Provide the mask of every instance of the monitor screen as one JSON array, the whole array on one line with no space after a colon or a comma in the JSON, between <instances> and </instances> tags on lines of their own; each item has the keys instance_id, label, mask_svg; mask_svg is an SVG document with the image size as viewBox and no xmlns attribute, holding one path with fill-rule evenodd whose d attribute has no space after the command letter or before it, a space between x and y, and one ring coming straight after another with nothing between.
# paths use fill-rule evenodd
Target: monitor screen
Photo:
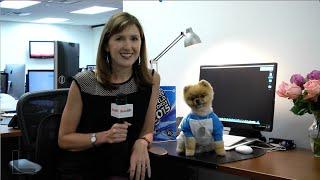
<instances>
[{"instance_id":1,"label":"monitor screen","mask_svg":"<svg viewBox=\"0 0 320 180\"><path fill-rule=\"evenodd\" d=\"M86 68L88 71L94 71L96 69L96 65L87 65Z\"/></svg>"},{"instance_id":2,"label":"monitor screen","mask_svg":"<svg viewBox=\"0 0 320 180\"><path fill-rule=\"evenodd\" d=\"M25 93L25 65L23 64L6 64L5 67L4 71L7 73L8 73L8 93L16 99L19 99L21 95Z\"/></svg>"},{"instance_id":3,"label":"monitor screen","mask_svg":"<svg viewBox=\"0 0 320 180\"><path fill-rule=\"evenodd\" d=\"M50 90L54 89L54 70L28 70L28 74L27 87L29 92L39 91L46 90Z\"/></svg>"},{"instance_id":4,"label":"monitor screen","mask_svg":"<svg viewBox=\"0 0 320 180\"><path fill-rule=\"evenodd\" d=\"M50 58L54 58L54 41L29 41L29 57L32 58L38 58L43 59Z\"/></svg>"},{"instance_id":5,"label":"monitor screen","mask_svg":"<svg viewBox=\"0 0 320 180\"><path fill-rule=\"evenodd\" d=\"M276 83L277 63L262 63L258 64L248 64L226 65L213 66L211 65L204 65L200 67L200 79L205 79L212 84L214 91L214 99L212 105L214 111L223 123L225 127L230 127L231 129L253 129L261 131L272 131L273 126L274 106L275 89Z\"/></svg>"}]
</instances>

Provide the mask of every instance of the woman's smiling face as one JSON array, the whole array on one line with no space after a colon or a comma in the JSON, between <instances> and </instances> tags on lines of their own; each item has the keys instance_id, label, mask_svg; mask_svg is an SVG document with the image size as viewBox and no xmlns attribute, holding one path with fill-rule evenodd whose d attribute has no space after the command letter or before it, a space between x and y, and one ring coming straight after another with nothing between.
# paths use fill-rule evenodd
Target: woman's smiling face
<instances>
[{"instance_id":1,"label":"woman's smiling face","mask_svg":"<svg viewBox=\"0 0 320 180\"><path fill-rule=\"evenodd\" d=\"M136 25L129 25L122 31L111 36L108 42L108 44L105 50L110 53L112 61L112 68L125 68L132 67L132 66L138 58L140 54L141 42L141 38L139 30Z\"/></svg>"}]
</instances>

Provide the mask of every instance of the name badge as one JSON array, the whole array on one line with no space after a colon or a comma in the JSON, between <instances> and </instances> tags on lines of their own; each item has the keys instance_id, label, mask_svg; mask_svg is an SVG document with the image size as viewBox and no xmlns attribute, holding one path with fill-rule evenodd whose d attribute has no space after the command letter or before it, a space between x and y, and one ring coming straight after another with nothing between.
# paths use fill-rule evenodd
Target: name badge
<instances>
[{"instance_id":1,"label":"name badge","mask_svg":"<svg viewBox=\"0 0 320 180\"><path fill-rule=\"evenodd\" d=\"M112 103L111 106L111 116L113 117L120 118L118 119L123 118L133 117L133 104L117 105L116 103Z\"/></svg>"}]
</instances>

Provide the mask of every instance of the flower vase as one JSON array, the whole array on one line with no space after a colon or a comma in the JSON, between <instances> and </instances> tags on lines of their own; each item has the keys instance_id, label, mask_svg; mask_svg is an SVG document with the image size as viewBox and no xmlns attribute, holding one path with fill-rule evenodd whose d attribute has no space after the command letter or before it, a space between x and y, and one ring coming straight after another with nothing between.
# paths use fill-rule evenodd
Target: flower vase
<instances>
[{"instance_id":1,"label":"flower vase","mask_svg":"<svg viewBox=\"0 0 320 180\"><path fill-rule=\"evenodd\" d=\"M315 116L314 121L311 126L310 126L308 130L309 134L310 140L311 149L315 157L320 157L320 128L319 130L320 122L320 111L315 111L314 113L313 111L314 118Z\"/></svg>"}]
</instances>

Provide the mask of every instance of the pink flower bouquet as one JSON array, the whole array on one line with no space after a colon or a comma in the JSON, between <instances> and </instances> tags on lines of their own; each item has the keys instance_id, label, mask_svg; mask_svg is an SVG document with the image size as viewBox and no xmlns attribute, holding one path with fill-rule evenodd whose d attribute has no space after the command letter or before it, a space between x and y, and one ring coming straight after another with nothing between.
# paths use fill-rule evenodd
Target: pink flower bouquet
<instances>
[{"instance_id":1,"label":"pink flower bouquet","mask_svg":"<svg viewBox=\"0 0 320 180\"><path fill-rule=\"evenodd\" d=\"M306 78L299 74L293 74L290 79L290 83L282 82L279 86L278 91L277 89L277 94L281 97L287 98L293 100L294 106L290 109L293 113L298 115L302 115L306 113L310 113L311 114L316 111L320 111L320 71L316 70L314 70L308 74Z\"/></svg>"}]
</instances>

